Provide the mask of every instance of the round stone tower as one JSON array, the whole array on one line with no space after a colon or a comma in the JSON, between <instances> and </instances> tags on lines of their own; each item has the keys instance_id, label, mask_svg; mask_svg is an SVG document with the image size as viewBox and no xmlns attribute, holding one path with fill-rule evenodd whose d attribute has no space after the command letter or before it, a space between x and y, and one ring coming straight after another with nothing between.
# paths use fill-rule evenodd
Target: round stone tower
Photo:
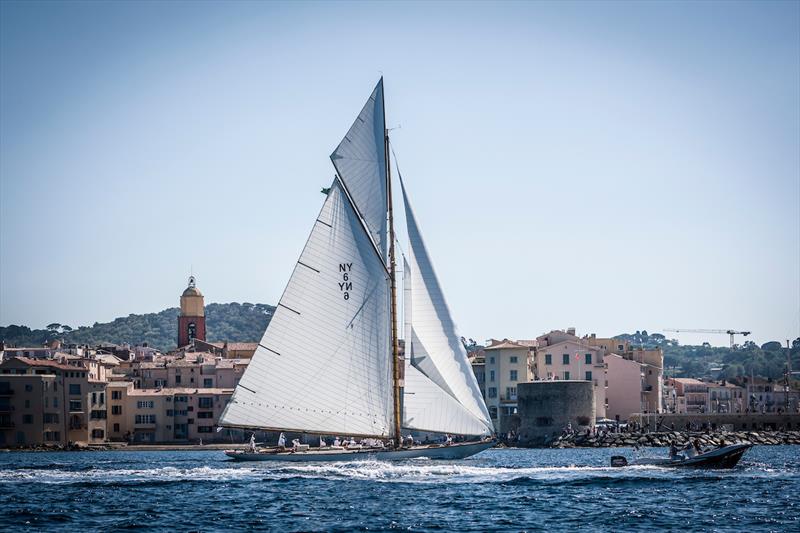
<instances>
[{"instance_id":1,"label":"round stone tower","mask_svg":"<svg viewBox=\"0 0 800 533\"><path fill-rule=\"evenodd\" d=\"M592 381L570 381L561 380L557 381L539 381L518 384L517 388L520 423L518 433L520 446L539 446L547 444L563 432L564 428L570 425L573 430L582 431L595 425L595 400Z\"/></svg>"},{"instance_id":2,"label":"round stone tower","mask_svg":"<svg viewBox=\"0 0 800 533\"><path fill-rule=\"evenodd\" d=\"M194 276L190 276L188 286L184 291L180 299L180 314L178 318L178 347L186 346L192 343L193 339L206 340L206 332L204 310L204 298L202 294L196 286L196 281Z\"/></svg>"}]
</instances>

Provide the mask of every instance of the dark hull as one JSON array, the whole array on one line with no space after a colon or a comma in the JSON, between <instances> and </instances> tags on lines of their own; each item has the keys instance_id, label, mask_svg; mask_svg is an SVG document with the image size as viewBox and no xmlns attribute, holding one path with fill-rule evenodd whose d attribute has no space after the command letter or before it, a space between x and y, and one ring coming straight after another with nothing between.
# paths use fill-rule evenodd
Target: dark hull
<instances>
[{"instance_id":1,"label":"dark hull","mask_svg":"<svg viewBox=\"0 0 800 533\"><path fill-rule=\"evenodd\" d=\"M255 453L244 451L225 451L226 455L236 461L280 461L297 462L379 460L397 460L421 458L451 460L464 459L494 446L497 441L491 440L477 442L458 443L447 446L414 446L395 450L390 448L382 449L338 450L314 448L304 452L274 451L260 451Z\"/></svg>"},{"instance_id":2,"label":"dark hull","mask_svg":"<svg viewBox=\"0 0 800 533\"><path fill-rule=\"evenodd\" d=\"M678 460L662 459L644 459L637 461L631 464L638 465L650 465L668 467L684 467L718 469L730 469L735 467L746 451L753 446L749 444L736 444L713 450L691 458Z\"/></svg>"}]
</instances>

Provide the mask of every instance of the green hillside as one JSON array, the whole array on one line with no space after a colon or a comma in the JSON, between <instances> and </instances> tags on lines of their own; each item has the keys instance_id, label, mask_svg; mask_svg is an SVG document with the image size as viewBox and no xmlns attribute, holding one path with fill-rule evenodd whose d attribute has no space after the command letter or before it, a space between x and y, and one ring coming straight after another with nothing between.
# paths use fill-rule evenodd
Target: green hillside
<instances>
[{"instance_id":1,"label":"green hillside","mask_svg":"<svg viewBox=\"0 0 800 533\"><path fill-rule=\"evenodd\" d=\"M787 360L786 345L776 341L766 342L760 346L751 341L746 341L742 346L735 349L728 347L715 347L705 343L699 346L689 345L682 345L658 333L649 334L646 330L628 334L619 335L615 338L627 340L634 346L642 346L646 348L662 347L666 374L682 377L702 377L731 379L738 376L747 376L752 375L775 379L783 378ZM800 337L791 342L792 370L800 370Z\"/></svg>"},{"instance_id":2,"label":"green hillside","mask_svg":"<svg viewBox=\"0 0 800 533\"><path fill-rule=\"evenodd\" d=\"M21 346L39 346L55 338L61 339L66 343L73 343L94 345L100 343L129 344L133 345L145 343L165 351L176 347L178 308L170 308L157 313L132 314L107 323L96 323L91 326L82 326L74 329L68 325L56 323L50 324L47 329L31 329L25 326L12 325L0 328L0 339L6 343ZM210 341L256 342L260 339L274 311L275 307L265 304L237 303L224 304L212 303L205 307L206 315L207 337Z\"/></svg>"}]
</instances>

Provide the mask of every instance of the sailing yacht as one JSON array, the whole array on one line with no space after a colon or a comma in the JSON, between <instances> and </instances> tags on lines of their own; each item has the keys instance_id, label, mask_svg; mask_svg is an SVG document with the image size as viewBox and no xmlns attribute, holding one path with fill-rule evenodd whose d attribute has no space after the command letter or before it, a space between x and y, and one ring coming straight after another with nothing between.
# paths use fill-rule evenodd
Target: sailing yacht
<instances>
[{"instance_id":1,"label":"sailing yacht","mask_svg":"<svg viewBox=\"0 0 800 533\"><path fill-rule=\"evenodd\" d=\"M468 457L494 445L492 422L436 276L399 172L408 241L403 263L404 355L399 354L397 266L389 137L385 123L384 90L382 77L346 135L330 157L336 174L313 228L272 318L219 423L220 427L291 432L365 439L358 445L255 449L225 452L236 460L331 461L371 457L393 459L422 457L452 459ZM402 437L412 431L463 436L463 442L416 446Z\"/></svg>"}]
</instances>

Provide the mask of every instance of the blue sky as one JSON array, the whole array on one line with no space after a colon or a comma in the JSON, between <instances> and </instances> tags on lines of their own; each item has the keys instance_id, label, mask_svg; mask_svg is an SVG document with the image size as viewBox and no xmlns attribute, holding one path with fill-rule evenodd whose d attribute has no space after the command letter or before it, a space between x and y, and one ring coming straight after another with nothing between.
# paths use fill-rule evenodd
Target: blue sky
<instances>
[{"instance_id":1,"label":"blue sky","mask_svg":"<svg viewBox=\"0 0 800 533\"><path fill-rule=\"evenodd\" d=\"M756 342L800 336L800 4L796 2L620 3L121 3L1 3L0 12L0 322L40 327L53 321L76 326L174 306L192 268L208 301L277 302L334 172L328 158L380 76L385 75L388 123L397 126L392 139L423 231L455 319L465 336L527 338L568 325L603 336L644 328L733 328L751 330ZM728 336L686 336L681 341L725 344Z\"/></svg>"}]
</instances>

